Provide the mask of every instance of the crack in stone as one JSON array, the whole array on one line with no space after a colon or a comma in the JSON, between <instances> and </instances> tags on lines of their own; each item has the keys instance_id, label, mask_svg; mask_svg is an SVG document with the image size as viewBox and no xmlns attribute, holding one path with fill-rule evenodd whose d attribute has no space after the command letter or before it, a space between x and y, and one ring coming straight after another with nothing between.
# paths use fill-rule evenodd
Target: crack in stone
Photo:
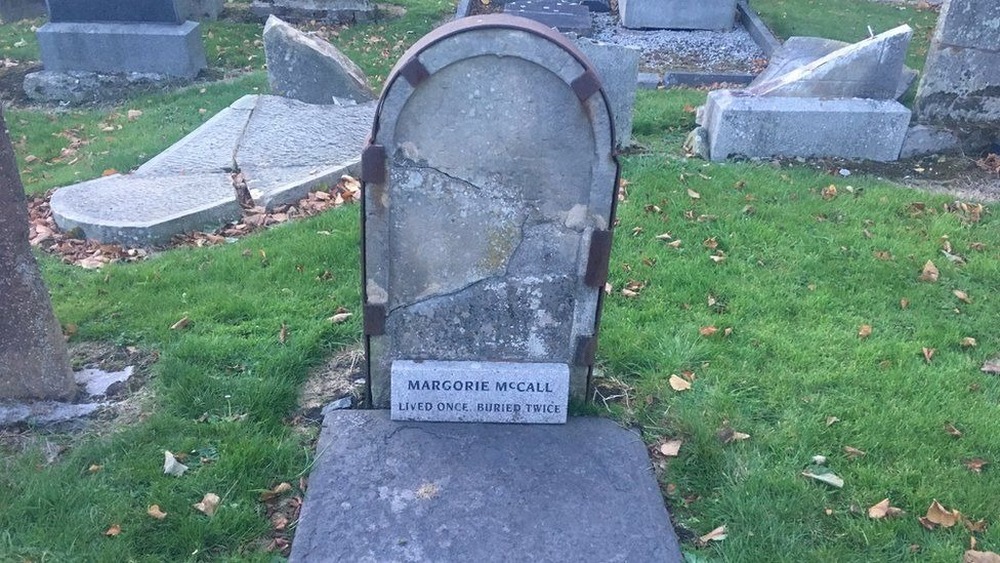
<instances>
[{"instance_id":1,"label":"crack in stone","mask_svg":"<svg viewBox=\"0 0 1000 563\"><path fill-rule=\"evenodd\" d=\"M262 97L258 95L254 102L253 108L249 111L242 129L236 141L232 154L232 168L231 172L240 172L241 170L238 161L238 154L245 138L251 121L260 104Z\"/></svg>"}]
</instances>

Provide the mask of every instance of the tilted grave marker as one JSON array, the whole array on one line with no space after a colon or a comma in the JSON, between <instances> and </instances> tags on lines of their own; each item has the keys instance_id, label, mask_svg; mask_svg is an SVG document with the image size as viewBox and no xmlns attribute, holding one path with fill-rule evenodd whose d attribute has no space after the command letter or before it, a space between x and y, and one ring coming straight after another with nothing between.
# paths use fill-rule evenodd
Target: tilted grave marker
<instances>
[{"instance_id":1,"label":"tilted grave marker","mask_svg":"<svg viewBox=\"0 0 1000 563\"><path fill-rule=\"evenodd\" d=\"M584 399L588 389L611 238L618 167L614 154L614 128L608 102L593 68L571 41L539 23L502 14L463 19L441 27L415 44L398 63L385 84L370 141L362 156L365 327L372 405L392 408L393 419L565 423L568 397Z\"/></svg>"}]
</instances>

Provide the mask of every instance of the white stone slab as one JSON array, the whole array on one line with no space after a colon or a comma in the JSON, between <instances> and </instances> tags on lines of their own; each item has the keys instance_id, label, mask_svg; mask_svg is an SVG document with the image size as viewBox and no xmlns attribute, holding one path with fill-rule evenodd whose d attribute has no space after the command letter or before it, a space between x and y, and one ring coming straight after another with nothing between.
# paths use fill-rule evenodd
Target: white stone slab
<instances>
[{"instance_id":1,"label":"white stone slab","mask_svg":"<svg viewBox=\"0 0 1000 563\"><path fill-rule=\"evenodd\" d=\"M472 361L423 361L395 360L391 367L391 419L399 421L425 421L562 424L566 422L569 390L569 365L554 363L476 362Z\"/></svg>"}]
</instances>

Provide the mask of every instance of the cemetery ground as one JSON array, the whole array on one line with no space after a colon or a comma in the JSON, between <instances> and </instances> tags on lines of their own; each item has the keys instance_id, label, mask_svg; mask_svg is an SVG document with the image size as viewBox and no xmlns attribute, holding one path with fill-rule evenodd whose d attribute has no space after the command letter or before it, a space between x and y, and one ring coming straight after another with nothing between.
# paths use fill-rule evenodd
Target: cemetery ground
<instances>
[{"instance_id":1,"label":"cemetery ground","mask_svg":"<svg viewBox=\"0 0 1000 563\"><path fill-rule=\"evenodd\" d=\"M912 190L846 163L752 162L716 164L685 157L681 144L704 91L674 90L638 93L634 128L639 146L622 157L623 179L598 358L599 372L593 404L577 407L577 413L604 415L641 428L687 556L693 561L956 561L973 541L979 550L1000 551L1000 416L1000 378L980 368L999 355L1000 225L994 207L951 194ZM225 244L164 250L142 261L86 270L39 252L53 303L77 356L139 358L141 374L125 393L130 408L109 411L87 427L0 429L0 560L268 560L286 550L312 461L320 421L316 410L300 405L300 388L317 374L337 377L339 396L350 392L352 355L361 337L358 206L346 205L304 220L287 222ZM222 21L206 27L206 45L214 80L105 107L70 109L15 106L6 112L27 191L33 193L140 164L243 94L266 90L258 24ZM378 86L401 51L451 12L448 3L411 0L400 18L372 25L322 31L375 78ZM861 2L773 2L754 3L780 35L813 34L856 40L844 18L813 30L799 12L820 13L847 5L852 13L869 13L880 29L906 22L918 30L911 49L925 49L933 13L904 6ZM0 57L22 65L35 58L32 35L19 24L0 27ZM190 469L179 477L163 474L164 449L177 454ZM997 177L967 158L961 170L969 184ZM907 162L911 177L948 162ZM210 492L220 497L215 511L194 508ZM952 513L934 512L930 521L920 522L935 500Z\"/></svg>"}]
</instances>

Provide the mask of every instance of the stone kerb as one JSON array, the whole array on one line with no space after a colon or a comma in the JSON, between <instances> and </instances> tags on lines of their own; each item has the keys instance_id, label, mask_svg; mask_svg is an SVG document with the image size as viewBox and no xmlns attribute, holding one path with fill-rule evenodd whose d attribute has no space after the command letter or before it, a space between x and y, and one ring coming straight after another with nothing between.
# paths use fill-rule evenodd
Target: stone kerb
<instances>
[{"instance_id":1,"label":"stone kerb","mask_svg":"<svg viewBox=\"0 0 1000 563\"><path fill-rule=\"evenodd\" d=\"M365 324L372 404L382 408L390 406L391 368L396 360L521 362L529 375L532 363L562 363L570 367L570 394L581 399L586 395L610 240L618 167L613 155L614 137L610 106L593 69L566 38L535 22L502 14L457 20L439 28L410 48L390 76L381 99L370 143L362 156Z\"/></svg>"}]
</instances>

